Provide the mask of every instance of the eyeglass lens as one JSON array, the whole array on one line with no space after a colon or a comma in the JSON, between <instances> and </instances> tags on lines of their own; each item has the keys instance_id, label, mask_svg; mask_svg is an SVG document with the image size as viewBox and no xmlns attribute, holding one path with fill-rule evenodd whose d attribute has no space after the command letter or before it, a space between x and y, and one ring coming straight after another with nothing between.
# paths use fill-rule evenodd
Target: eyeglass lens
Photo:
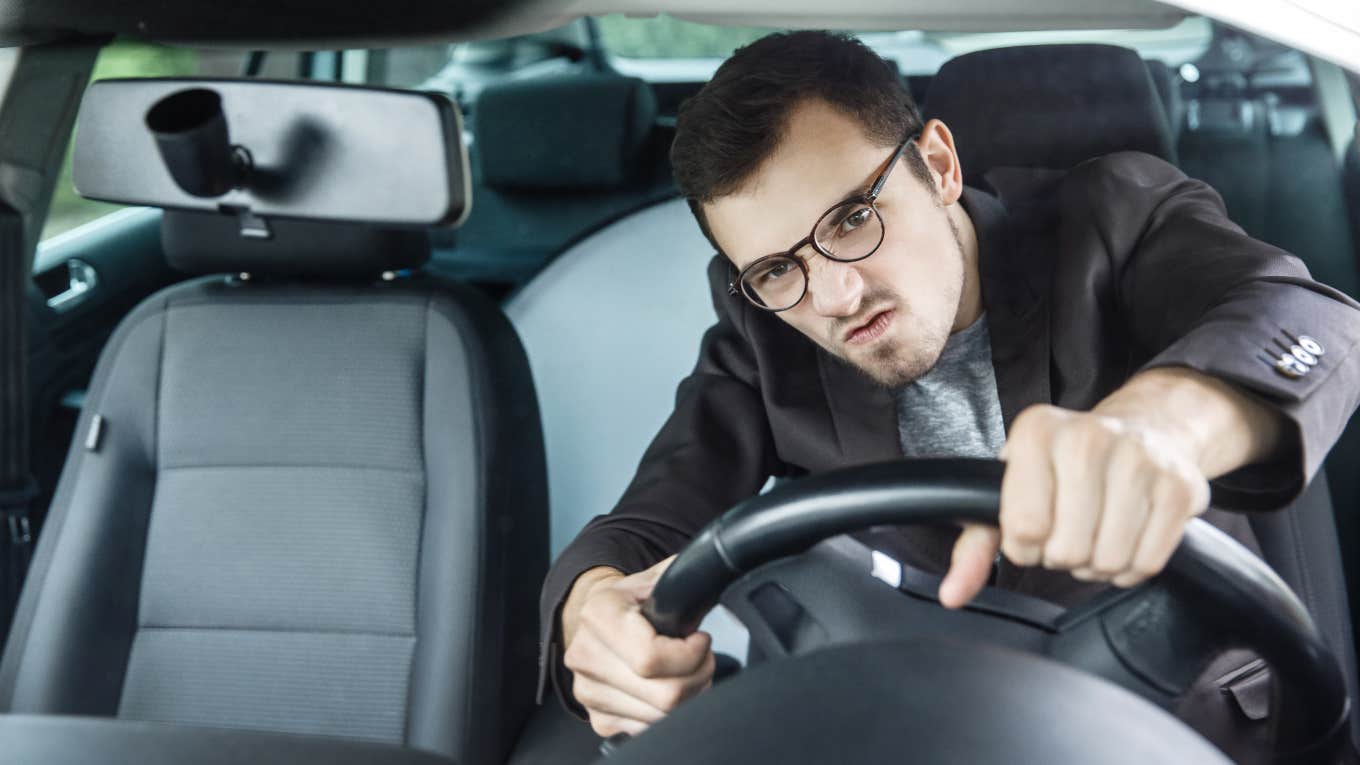
<instances>
[{"instance_id":1,"label":"eyeglass lens","mask_svg":"<svg viewBox=\"0 0 1360 765\"><path fill-rule=\"evenodd\" d=\"M882 242L884 234L883 221L869 202L857 201L831 209L819 220L813 234L815 242L821 253L834 260L850 262L862 259L873 253ZM778 256L769 258L746 270L742 276L741 287L746 296L757 305L768 310L786 310L801 300L807 288L806 271L793 256Z\"/></svg>"}]
</instances>

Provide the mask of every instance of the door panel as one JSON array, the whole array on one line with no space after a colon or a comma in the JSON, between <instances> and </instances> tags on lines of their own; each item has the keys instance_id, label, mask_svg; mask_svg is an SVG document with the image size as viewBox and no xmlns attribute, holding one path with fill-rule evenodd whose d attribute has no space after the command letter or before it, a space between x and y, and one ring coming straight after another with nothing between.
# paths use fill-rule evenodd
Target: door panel
<instances>
[{"instance_id":1,"label":"door panel","mask_svg":"<svg viewBox=\"0 0 1360 765\"><path fill-rule=\"evenodd\" d=\"M30 289L29 334L31 408L35 443L33 468L44 495L35 506L35 521L40 522L61 470L86 386L100 351L116 326L129 311L149 295L183 277L168 268L160 243L160 211L146 208L135 208L118 212L40 245L35 261L34 286ZM79 261L89 272L93 285L75 299L53 306L53 298L70 289L69 263Z\"/></svg>"}]
</instances>

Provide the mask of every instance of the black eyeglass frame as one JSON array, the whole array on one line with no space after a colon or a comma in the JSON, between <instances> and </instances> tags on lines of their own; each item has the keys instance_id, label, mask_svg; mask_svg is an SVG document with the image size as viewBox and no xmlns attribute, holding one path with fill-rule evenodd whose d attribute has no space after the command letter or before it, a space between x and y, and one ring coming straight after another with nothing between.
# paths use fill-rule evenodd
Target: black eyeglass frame
<instances>
[{"instance_id":1,"label":"black eyeglass frame","mask_svg":"<svg viewBox=\"0 0 1360 765\"><path fill-rule=\"evenodd\" d=\"M868 191L861 195L843 200L824 211L815 221L809 234L786 251L763 256L750 263L729 279L728 295L740 295L761 310L776 313L794 308L805 298L810 281L810 273L806 261L795 253L809 244L815 252L833 261L848 263L861 261L876 253L886 235L886 224L876 207L876 203L892 171L899 163L907 147L920 137L921 132L916 132L903 141L897 148L888 163L875 180ZM832 212L849 204L867 204L880 225L880 239L866 254L852 258L840 258L826 251L816 240L816 234L824 219ZM799 297L784 308L771 308L760 303L741 286L747 273L764 263L781 258L793 261L803 273L803 290Z\"/></svg>"}]
</instances>

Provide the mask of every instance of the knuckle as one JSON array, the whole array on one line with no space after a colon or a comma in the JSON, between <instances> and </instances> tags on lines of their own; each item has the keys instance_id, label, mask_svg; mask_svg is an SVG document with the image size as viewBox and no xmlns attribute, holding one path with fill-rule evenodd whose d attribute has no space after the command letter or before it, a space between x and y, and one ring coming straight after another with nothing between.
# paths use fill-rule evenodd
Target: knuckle
<instances>
[{"instance_id":1,"label":"knuckle","mask_svg":"<svg viewBox=\"0 0 1360 765\"><path fill-rule=\"evenodd\" d=\"M599 737L606 738L619 732L617 727L615 717L608 715L594 712L590 712L589 717L591 728Z\"/></svg>"},{"instance_id":2,"label":"knuckle","mask_svg":"<svg viewBox=\"0 0 1360 765\"><path fill-rule=\"evenodd\" d=\"M1190 517L1199 513L1207 506L1208 494L1207 482L1197 477L1189 476L1179 472L1164 474L1160 492L1166 509L1173 511L1180 517Z\"/></svg>"},{"instance_id":3,"label":"knuckle","mask_svg":"<svg viewBox=\"0 0 1360 765\"><path fill-rule=\"evenodd\" d=\"M682 682L668 681L659 684L656 691L656 699L659 708L665 711L670 711L680 704L688 696L686 687Z\"/></svg>"},{"instance_id":4,"label":"knuckle","mask_svg":"<svg viewBox=\"0 0 1360 765\"><path fill-rule=\"evenodd\" d=\"M574 672L578 672L589 664L588 652L579 636L567 646L563 655L563 661L565 666Z\"/></svg>"},{"instance_id":5,"label":"knuckle","mask_svg":"<svg viewBox=\"0 0 1360 765\"><path fill-rule=\"evenodd\" d=\"M1157 461L1154 454L1144 439L1132 433L1123 433L1116 437L1111 447L1109 462L1109 472L1121 475L1126 475L1145 470Z\"/></svg>"},{"instance_id":6,"label":"knuckle","mask_svg":"<svg viewBox=\"0 0 1360 765\"><path fill-rule=\"evenodd\" d=\"M608 619L599 601L595 599L586 600L579 614L579 625L590 631L601 634L607 634Z\"/></svg>"},{"instance_id":7,"label":"knuckle","mask_svg":"<svg viewBox=\"0 0 1360 765\"><path fill-rule=\"evenodd\" d=\"M1049 530L1047 522L1042 519L1037 519L1031 516L1012 524L1008 530L1014 541L1023 545L1041 542L1046 538Z\"/></svg>"},{"instance_id":8,"label":"knuckle","mask_svg":"<svg viewBox=\"0 0 1360 765\"><path fill-rule=\"evenodd\" d=\"M1123 572L1129 565L1129 554L1103 549L1097 549L1091 558L1089 565L1094 572L1102 577L1107 578L1115 576Z\"/></svg>"},{"instance_id":9,"label":"knuckle","mask_svg":"<svg viewBox=\"0 0 1360 765\"><path fill-rule=\"evenodd\" d=\"M1000 521L1003 534L1003 543L1008 542L1014 545L1018 543L1022 545L1037 543L1047 538L1050 530L1050 520L1048 514L1036 508L1016 508L1012 506L1009 513L1004 514Z\"/></svg>"},{"instance_id":10,"label":"knuckle","mask_svg":"<svg viewBox=\"0 0 1360 765\"><path fill-rule=\"evenodd\" d=\"M1144 558L1133 562L1128 572L1139 581L1153 577L1160 573L1164 565L1164 561L1148 558Z\"/></svg>"},{"instance_id":11,"label":"knuckle","mask_svg":"<svg viewBox=\"0 0 1360 765\"><path fill-rule=\"evenodd\" d=\"M1059 545L1046 548L1044 555L1045 564L1051 568L1070 569L1085 566L1088 556L1081 550L1075 546Z\"/></svg>"},{"instance_id":12,"label":"knuckle","mask_svg":"<svg viewBox=\"0 0 1360 765\"><path fill-rule=\"evenodd\" d=\"M572 690L572 696L584 707L588 710L598 707L599 697L591 683L581 682L579 678L573 683Z\"/></svg>"},{"instance_id":13,"label":"knuckle","mask_svg":"<svg viewBox=\"0 0 1360 765\"><path fill-rule=\"evenodd\" d=\"M1019 565L1032 565L1038 562L1039 558L1038 550L1034 547L1030 545L1017 544L1015 541L1003 541L1002 547L1002 551L1006 558Z\"/></svg>"},{"instance_id":14,"label":"knuckle","mask_svg":"<svg viewBox=\"0 0 1360 765\"><path fill-rule=\"evenodd\" d=\"M636 656L630 664L630 667L637 676L649 679L660 677L664 668L661 658L656 652L646 651Z\"/></svg>"}]
</instances>

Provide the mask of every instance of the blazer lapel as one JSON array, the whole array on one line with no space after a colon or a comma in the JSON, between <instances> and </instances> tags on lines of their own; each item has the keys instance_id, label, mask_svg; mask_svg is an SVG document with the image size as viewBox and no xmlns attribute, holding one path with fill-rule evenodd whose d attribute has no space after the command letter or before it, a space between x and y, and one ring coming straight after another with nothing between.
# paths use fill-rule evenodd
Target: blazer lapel
<instances>
[{"instance_id":1,"label":"blazer lapel","mask_svg":"<svg viewBox=\"0 0 1360 765\"><path fill-rule=\"evenodd\" d=\"M868 377L840 359L820 348L816 350L818 370L840 449L842 465L854 465L888 460L901 456L895 407L891 392L875 383Z\"/></svg>"},{"instance_id":2,"label":"blazer lapel","mask_svg":"<svg viewBox=\"0 0 1360 765\"><path fill-rule=\"evenodd\" d=\"M1020 411L1032 404L1051 402L1048 273L1052 255L1041 226L1035 226L1006 208L997 198L976 189L966 188L962 201L972 220L979 240L979 276L1003 421L1007 431Z\"/></svg>"}]
</instances>

